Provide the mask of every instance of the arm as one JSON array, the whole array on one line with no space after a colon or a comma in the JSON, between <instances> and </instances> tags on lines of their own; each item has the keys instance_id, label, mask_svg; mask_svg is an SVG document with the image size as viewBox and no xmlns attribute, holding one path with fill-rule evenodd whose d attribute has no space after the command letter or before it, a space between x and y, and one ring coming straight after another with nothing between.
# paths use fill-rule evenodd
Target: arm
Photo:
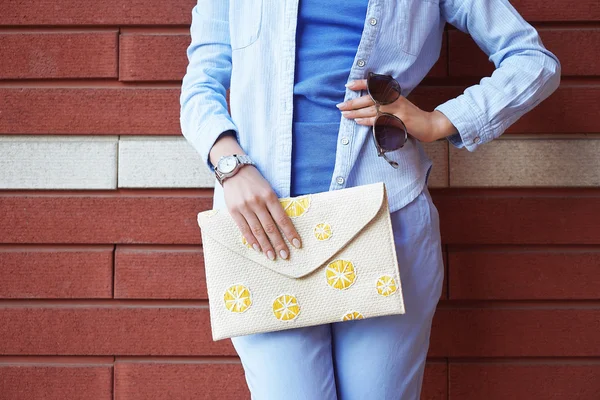
<instances>
[{"instance_id":1,"label":"arm","mask_svg":"<svg viewBox=\"0 0 600 400\"><path fill-rule=\"evenodd\" d=\"M231 65L231 52L228 17L229 1L199 0L192 10L191 42L187 50L188 64L186 73L183 78L180 99L180 123L183 136L198 152L209 169L214 172L212 161L216 162L221 155L236 153L243 154L233 135L229 131L237 132L237 128L229 115L226 100L226 91L230 86ZM219 139L219 146L215 146L218 154L210 154L213 146Z\"/></svg>"},{"instance_id":2,"label":"arm","mask_svg":"<svg viewBox=\"0 0 600 400\"><path fill-rule=\"evenodd\" d=\"M441 112L448 120L441 119L442 130L440 137L450 134L447 138L454 146L460 148L464 147L473 152L477 147L498 137L512 124L546 98L559 86L560 81L561 65L556 56L544 47L536 30L522 18L508 0L440 0L440 6L443 18L463 32L468 33L494 64L497 68L490 77L485 77L477 84L469 87L460 95L436 107L434 111Z\"/></svg>"}]
</instances>

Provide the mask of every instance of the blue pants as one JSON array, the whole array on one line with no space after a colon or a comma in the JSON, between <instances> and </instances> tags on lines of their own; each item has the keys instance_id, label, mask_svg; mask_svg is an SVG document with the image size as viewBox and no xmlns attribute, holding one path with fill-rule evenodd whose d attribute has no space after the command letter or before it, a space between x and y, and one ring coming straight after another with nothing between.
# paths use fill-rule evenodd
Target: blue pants
<instances>
[{"instance_id":1,"label":"blue pants","mask_svg":"<svg viewBox=\"0 0 600 400\"><path fill-rule=\"evenodd\" d=\"M406 314L380 317L236 337L232 341L244 367L246 380L254 400L353 400L378 399L419 400L433 316L441 294L444 274L438 212L426 186L422 193L408 205L391 214L406 312Z\"/></svg>"}]
</instances>

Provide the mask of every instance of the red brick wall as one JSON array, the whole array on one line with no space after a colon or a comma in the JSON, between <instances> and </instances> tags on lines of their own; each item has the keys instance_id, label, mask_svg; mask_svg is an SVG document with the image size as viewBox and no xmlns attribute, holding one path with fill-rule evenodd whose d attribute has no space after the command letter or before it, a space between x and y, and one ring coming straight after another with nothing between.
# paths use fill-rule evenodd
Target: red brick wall
<instances>
[{"instance_id":1,"label":"red brick wall","mask_svg":"<svg viewBox=\"0 0 600 400\"><path fill-rule=\"evenodd\" d=\"M241 366L229 341L211 342L200 237L195 218L198 211L210 208L212 189L4 190L0 190L0 399L214 399L249 398ZM433 400L600 399L600 190L596 187L552 187L454 188L450 179L449 187L432 190L441 218L447 270L446 287L435 319L422 399ZM46 2L2 0L0 12L0 135L179 135L179 85L187 64L185 55L193 0L161 1L110 0L85 3L68 0ZM560 58L563 68L562 86L547 100L512 126L507 133L565 137L600 133L600 80L600 5L599 1L519 0L513 3L539 30L544 44ZM493 71L490 63L469 37L449 26L439 64L410 98L428 111Z\"/></svg>"}]
</instances>

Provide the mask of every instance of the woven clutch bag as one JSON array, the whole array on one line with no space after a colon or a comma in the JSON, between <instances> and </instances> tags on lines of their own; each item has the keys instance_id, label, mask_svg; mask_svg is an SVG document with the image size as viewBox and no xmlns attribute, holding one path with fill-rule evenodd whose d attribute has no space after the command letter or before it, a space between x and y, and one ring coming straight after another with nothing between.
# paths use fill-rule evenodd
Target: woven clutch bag
<instances>
[{"instance_id":1,"label":"woven clutch bag","mask_svg":"<svg viewBox=\"0 0 600 400\"><path fill-rule=\"evenodd\" d=\"M382 182L331 191L279 199L302 239L302 249L296 249L284 238L291 254L287 260L278 257L273 261L250 247L227 210L206 210L197 215L202 237L213 341L236 336L394 314L405 313L397 259L385 186Z\"/></svg>"}]
</instances>

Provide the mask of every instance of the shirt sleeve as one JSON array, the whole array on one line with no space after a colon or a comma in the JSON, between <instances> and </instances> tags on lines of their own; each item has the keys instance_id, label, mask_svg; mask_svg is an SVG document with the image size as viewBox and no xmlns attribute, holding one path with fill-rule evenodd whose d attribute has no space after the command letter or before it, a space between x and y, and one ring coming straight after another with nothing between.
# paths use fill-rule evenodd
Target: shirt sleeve
<instances>
[{"instance_id":1,"label":"shirt sleeve","mask_svg":"<svg viewBox=\"0 0 600 400\"><path fill-rule=\"evenodd\" d=\"M561 67L558 58L544 47L537 32L517 11L507 0L440 0L440 7L443 18L462 32L467 33L488 56L489 61L493 62L496 68L491 76L482 78L479 83L466 88L462 94L439 105L434 109L443 113L457 128L458 133L447 137L448 141L458 148L466 147L470 151L474 151L477 147L498 137L511 125L556 90L560 83Z\"/></svg>"},{"instance_id":2,"label":"shirt sleeve","mask_svg":"<svg viewBox=\"0 0 600 400\"><path fill-rule=\"evenodd\" d=\"M216 141L225 131L233 131L237 134L237 128L229 115L226 98L226 92L230 85L231 71L231 50L228 17L229 7L229 1L199 0L192 10L192 21L190 29L191 41L186 52L189 61L186 72L183 78L180 97L180 124L183 135L199 154L207 167L214 173L214 169L209 158L209 152Z\"/></svg>"}]
</instances>

